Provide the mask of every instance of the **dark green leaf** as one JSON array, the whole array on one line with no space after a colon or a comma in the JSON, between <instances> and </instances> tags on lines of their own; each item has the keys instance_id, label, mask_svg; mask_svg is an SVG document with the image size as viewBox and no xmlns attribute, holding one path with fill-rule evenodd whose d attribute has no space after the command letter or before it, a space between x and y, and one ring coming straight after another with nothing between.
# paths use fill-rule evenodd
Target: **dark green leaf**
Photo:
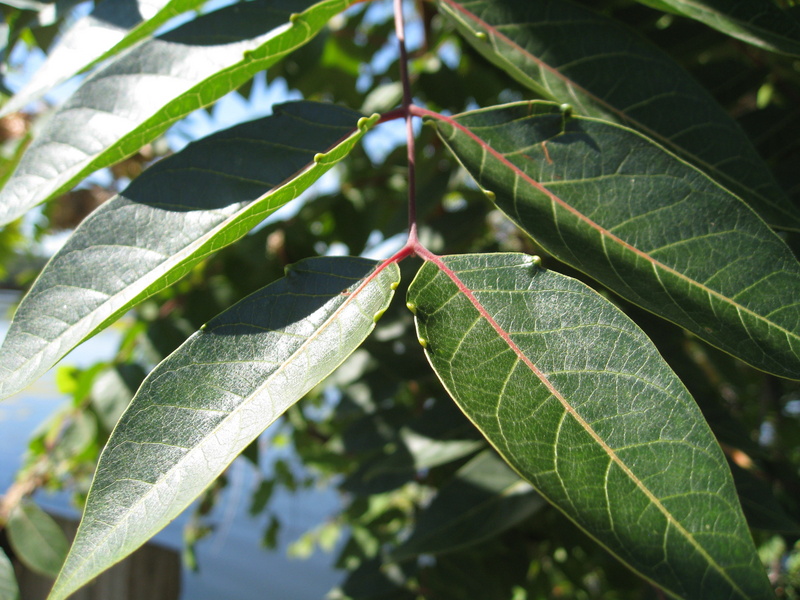
<instances>
[{"instance_id":1,"label":"dark green leaf","mask_svg":"<svg viewBox=\"0 0 800 600\"><path fill-rule=\"evenodd\" d=\"M749 524L753 528L781 532L794 535L800 534L800 525L789 516L775 497L767 483L761 480L754 474L732 463L731 469L743 510Z\"/></svg>"},{"instance_id":2,"label":"dark green leaf","mask_svg":"<svg viewBox=\"0 0 800 600\"><path fill-rule=\"evenodd\" d=\"M677 597L690 599L729 598L753 599L774 597L753 545L724 456L690 395L641 330L615 307L581 282L539 268L531 257L514 253L432 258L424 264L408 291L409 306L415 313L419 336L428 358L448 392L509 464L546 498L634 570Z\"/></svg>"},{"instance_id":3,"label":"dark green leaf","mask_svg":"<svg viewBox=\"0 0 800 600\"><path fill-rule=\"evenodd\" d=\"M545 503L535 491L491 451L487 450L477 456L461 468L450 482L442 487L431 503L418 514L412 534L392 554L392 559L400 561L421 554L440 554L469 546L498 535L523 521L541 508Z\"/></svg>"},{"instance_id":4,"label":"dark green leaf","mask_svg":"<svg viewBox=\"0 0 800 600\"><path fill-rule=\"evenodd\" d=\"M11 512L7 525L7 531L10 543L17 557L32 571L50 578L55 578L59 571L67 554L69 544L60 526L48 515L36 505L31 502L23 502L15 507Z\"/></svg>"},{"instance_id":5,"label":"dark green leaf","mask_svg":"<svg viewBox=\"0 0 800 600\"><path fill-rule=\"evenodd\" d=\"M310 0L254 0L235 4L202 16L176 29L133 48L91 76L52 117L23 157L16 171L0 194L0 224L12 221L37 204L64 191L95 170L114 163L133 153L192 111L210 104L313 37L331 17L351 4L354 0L325 0L309 8Z\"/></svg>"},{"instance_id":6,"label":"dark green leaf","mask_svg":"<svg viewBox=\"0 0 800 600\"><path fill-rule=\"evenodd\" d=\"M333 105L299 102L275 107L275 115L228 129L187 146L183 151L152 166L120 195L105 203L88 218L50 262L19 307L0 353L0 389L11 394L36 379L73 347L113 321L138 302L175 282L206 256L240 238L272 212L301 193L347 154L376 119L359 119L358 113Z\"/></svg>"},{"instance_id":7,"label":"dark green leaf","mask_svg":"<svg viewBox=\"0 0 800 600\"><path fill-rule=\"evenodd\" d=\"M638 0L642 3L663 10L692 18L724 33L753 45L775 52L800 57L800 24L790 11L780 9L772 0L748 0L735 2L730 0Z\"/></svg>"},{"instance_id":8,"label":"dark green leaf","mask_svg":"<svg viewBox=\"0 0 800 600\"><path fill-rule=\"evenodd\" d=\"M434 120L445 141L497 205L551 254L584 272L631 301L682 326L716 346L761 369L785 377L800 379L800 266L788 247L738 198L643 136L620 126L584 117L566 118L555 105L535 102L502 106Z\"/></svg>"},{"instance_id":9,"label":"dark green leaf","mask_svg":"<svg viewBox=\"0 0 800 600\"><path fill-rule=\"evenodd\" d=\"M399 268L392 262L376 274L377 263L363 258L321 257L296 263L284 278L255 293L212 320L151 373L123 415L103 453L74 544L49 599L60 600L141 545L174 518L223 471L242 450L289 407L323 379L360 345L388 304L399 279Z\"/></svg>"},{"instance_id":10,"label":"dark green leaf","mask_svg":"<svg viewBox=\"0 0 800 600\"><path fill-rule=\"evenodd\" d=\"M800 230L800 212L787 198L745 134L706 90L665 53L619 23L566 0L531 2L527 0L437 0L442 12L449 17L477 50L524 85L548 99L569 104L580 114L612 121L636 129L693 164L746 201L774 227Z\"/></svg>"},{"instance_id":11,"label":"dark green leaf","mask_svg":"<svg viewBox=\"0 0 800 600\"><path fill-rule=\"evenodd\" d=\"M153 32L159 26L174 16L203 4L203 0L149 0L145 2L137 0L106 0L96 5L92 12L74 23L48 55L47 59L29 82L0 109L0 117L21 109L70 77L100 61L121 51Z\"/></svg>"}]
</instances>

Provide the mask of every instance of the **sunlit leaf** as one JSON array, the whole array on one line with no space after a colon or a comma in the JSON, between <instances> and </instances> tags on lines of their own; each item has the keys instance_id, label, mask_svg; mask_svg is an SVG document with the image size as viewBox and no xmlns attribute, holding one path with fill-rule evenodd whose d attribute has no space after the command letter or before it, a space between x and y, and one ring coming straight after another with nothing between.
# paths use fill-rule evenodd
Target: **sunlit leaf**
<instances>
[{"instance_id":1,"label":"sunlit leaf","mask_svg":"<svg viewBox=\"0 0 800 600\"><path fill-rule=\"evenodd\" d=\"M150 34L170 18L203 4L205 0L105 0L95 6L91 13L75 22L63 36L49 54L46 61L33 76L0 110L0 116L20 110L72 76L106 57L114 55Z\"/></svg>"},{"instance_id":2,"label":"sunlit leaf","mask_svg":"<svg viewBox=\"0 0 800 600\"><path fill-rule=\"evenodd\" d=\"M361 344L389 303L399 279L399 269L394 262L375 274L376 262L360 258L326 257L305 260L291 267L287 276L255 293L212 320L151 373L123 415L101 457L78 534L49 599L61 599L140 546L175 517L222 472L237 455L290 406L322 380Z\"/></svg>"},{"instance_id":3,"label":"sunlit leaf","mask_svg":"<svg viewBox=\"0 0 800 600\"><path fill-rule=\"evenodd\" d=\"M467 547L498 535L529 517L544 505L542 498L522 479L491 451L484 451L458 470L452 480L441 488L431 503L418 514L412 534L392 553L392 559L401 561L422 554L439 554Z\"/></svg>"},{"instance_id":4,"label":"sunlit leaf","mask_svg":"<svg viewBox=\"0 0 800 600\"><path fill-rule=\"evenodd\" d=\"M104 204L79 227L63 248L54 256L19 307L0 352L0 387L3 397L29 384L81 341L112 322L138 302L175 282L206 256L240 238L272 212L300 194L348 153L377 118L367 119L348 109L319 103L299 102L276 107L273 116L233 127L187 146L182 152L161 161L137 178L123 193Z\"/></svg>"},{"instance_id":5,"label":"sunlit leaf","mask_svg":"<svg viewBox=\"0 0 800 600\"><path fill-rule=\"evenodd\" d=\"M594 119L564 116L553 104L536 102L506 105L433 120L446 142L500 209L553 255L584 272L631 301L682 326L716 346L765 371L791 378L800 378L800 266L788 247L739 199L695 169L632 130Z\"/></svg>"},{"instance_id":6,"label":"sunlit leaf","mask_svg":"<svg viewBox=\"0 0 800 600\"><path fill-rule=\"evenodd\" d=\"M634 128L676 153L743 198L773 227L800 230L800 211L790 202L744 132L712 96L669 56L620 23L567 0L532 2L528 0L436 0L439 6L478 51L524 85L547 99L570 104L577 113L612 121Z\"/></svg>"},{"instance_id":7,"label":"sunlit leaf","mask_svg":"<svg viewBox=\"0 0 800 600\"><path fill-rule=\"evenodd\" d=\"M68 550L69 544L60 526L46 513L32 502L23 502L15 507L11 512L7 525L8 538L15 553L21 562L34 572L50 578L55 578L61 567Z\"/></svg>"},{"instance_id":8,"label":"sunlit leaf","mask_svg":"<svg viewBox=\"0 0 800 600\"><path fill-rule=\"evenodd\" d=\"M516 254L452 256L426 261L409 289L408 300L416 319L419 337L430 363L454 400L512 467L577 524L638 573L678 597L689 599L728 598L774 598L751 539L724 456L692 398L640 329L609 302L580 282L537 266L531 256Z\"/></svg>"},{"instance_id":9,"label":"sunlit leaf","mask_svg":"<svg viewBox=\"0 0 800 600\"><path fill-rule=\"evenodd\" d=\"M637 0L640 2L662 10L690 17L724 33L753 45L775 52L800 57L800 24L790 11L783 10L770 0L748 0L733 2L729 0Z\"/></svg>"},{"instance_id":10,"label":"sunlit leaf","mask_svg":"<svg viewBox=\"0 0 800 600\"><path fill-rule=\"evenodd\" d=\"M16 171L0 194L0 224L12 221L37 204L64 191L95 170L121 160L161 134L171 125L195 109L211 104L313 37L331 17L351 4L354 0L325 0L312 6L310 0L253 0L232 5L202 16L180 27L128 50L111 63L90 76L51 118L23 157Z\"/></svg>"}]
</instances>

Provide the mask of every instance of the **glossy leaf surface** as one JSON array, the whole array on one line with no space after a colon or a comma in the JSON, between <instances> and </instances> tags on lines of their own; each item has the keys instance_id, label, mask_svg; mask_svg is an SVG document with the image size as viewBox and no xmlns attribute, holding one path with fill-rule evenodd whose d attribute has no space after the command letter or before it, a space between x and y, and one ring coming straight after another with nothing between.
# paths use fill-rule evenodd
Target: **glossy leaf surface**
<instances>
[{"instance_id":1,"label":"glossy leaf surface","mask_svg":"<svg viewBox=\"0 0 800 600\"><path fill-rule=\"evenodd\" d=\"M118 424L101 457L77 537L49 599L61 599L140 546L175 517L222 472L236 456L287 409L324 378L361 344L389 303L399 279L399 269L394 262L370 278L378 263L366 259L342 257L324 257L304 260L291 267L286 277L256 292L209 322L149 375Z\"/></svg>"},{"instance_id":2,"label":"glossy leaf surface","mask_svg":"<svg viewBox=\"0 0 800 600\"><path fill-rule=\"evenodd\" d=\"M202 5L204 0L105 0L96 6L92 12L74 23L58 42L55 48L49 53L46 61L34 74L30 81L0 109L0 116L12 113L23 108L29 103L35 101L54 87L106 57L117 53L146 37L169 19L185 11Z\"/></svg>"},{"instance_id":3,"label":"glossy leaf surface","mask_svg":"<svg viewBox=\"0 0 800 600\"><path fill-rule=\"evenodd\" d=\"M402 561L423 554L440 554L464 548L498 535L532 515L544 505L542 498L492 451L484 451L458 470L453 479L441 489L431 503L417 515L413 533L391 554L394 560Z\"/></svg>"},{"instance_id":4,"label":"glossy leaf surface","mask_svg":"<svg viewBox=\"0 0 800 600\"><path fill-rule=\"evenodd\" d=\"M800 266L788 247L742 201L693 168L634 131L594 119L575 117L568 119L552 104L535 102L514 104L466 113L453 119L439 118L435 122L447 144L500 209L553 255L586 273L629 300L688 329L710 343L763 370L791 378L800 378Z\"/></svg>"},{"instance_id":5,"label":"glossy leaf surface","mask_svg":"<svg viewBox=\"0 0 800 600\"><path fill-rule=\"evenodd\" d=\"M32 502L23 502L15 507L11 512L7 525L8 538L15 553L28 568L41 575L51 578L55 578L66 556L69 544L60 526L46 513Z\"/></svg>"},{"instance_id":6,"label":"glossy leaf surface","mask_svg":"<svg viewBox=\"0 0 800 600\"><path fill-rule=\"evenodd\" d=\"M271 213L300 194L351 150L376 118L360 120L360 114L334 105L298 101L276 107L272 116L233 127L187 146L184 150L157 163L134 181L122 194L108 201L87 219L50 262L19 307L0 352L0 388L4 397L33 381L80 342L114 320L138 302L173 283L205 257L240 238Z\"/></svg>"},{"instance_id":7,"label":"glossy leaf surface","mask_svg":"<svg viewBox=\"0 0 800 600\"><path fill-rule=\"evenodd\" d=\"M775 52L800 57L800 22L789 12L780 8L770 0L748 0L737 2L726 0L639 0L640 2L665 11L672 12L697 20L726 34L756 46Z\"/></svg>"},{"instance_id":8,"label":"glossy leaf surface","mask_svg":"<svg viewBox=\"0 0 800 600\"><path fill-rule=\"evenodd\" d=\"M615 307L581 282L537 267L532 257L516 254L449 256L425 263L409 289L408 299L415 312L418 332L430 362L448 392L504 458L547 499L633 569L679 598L774 598L753 546L724 456L691 396L640 329Z\"/></svg>"},{"instance_id":9,"label":"glossy leaf surface","mask_svg":"<svg viewBox=\"0 0 800 600\"><path fill-rule=\"evenodd\" d=\"M89 77L52 117L23 157L17 169L0 194L0 224L14 220L32 207L67 189L95 170L121 160L161 134L171 125L192 111L210 104L313 37L331 17L348 6L352 0L327 0L312 6L309 0L256 0L229 6L202 16L178 28L131 49Z\"/></svg>"},{"instance_id":10,"label":"glossy leaf surface","mask_svg":"<svg viewBox=\"0 0 800 600\"><path fill-rule=\"evenodd\" d=\"M774 227L800 230L800 213L780 188L768 167L739 126L720 106L713 97L669 56L617 21L565 0L534 2L527 0L436 0L441 9L480 53L520 82L546 99L570 104L577 113L612 121L634 128L676 153L743 198Z\"/></svg>"}]
</instances>

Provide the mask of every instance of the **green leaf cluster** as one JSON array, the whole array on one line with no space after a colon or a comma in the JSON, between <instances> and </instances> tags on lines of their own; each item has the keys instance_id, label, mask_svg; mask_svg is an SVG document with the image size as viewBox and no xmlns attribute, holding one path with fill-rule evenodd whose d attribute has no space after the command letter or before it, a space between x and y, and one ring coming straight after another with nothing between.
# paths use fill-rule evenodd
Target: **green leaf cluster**
<instances>
[{"instance_id":1,"label":"green leaf cluster","mask_svg":"<svg viewBox=\"0 0 800 600\"><path fill-rule=\"evenodd\" d=\"M1 124L23 123L22 131L3 136L0 252L19 255L25 213L41 214L33 241L80 222L26 290L0 350L0 389L4 398L24 390L81 343L117 322L125 325L117 356L89 368L60 367L58 382L71 401L32 440L12 497L20 499L38 487L73 490L85 514L70 550L42 511L26 500L0 503L0 524L9 533L11 555L0 554L0 593L16 597L11 559L54 578L51 600L66 598L139 547L199 498L186 538L191 546L210 531L203 521L224 486L225 470L241 453L261 475L250 513L264 521L264 546L275 547L282 532L271 496L326 482L345 492L341 513L292 544L294 555L339 547L337 566L349 574L333 597L356 598L798 598L800 493L800 343L800 144L800 21L796 10L768 0L714 1L437 0L421 3L339 0L250 0L210 9L190 0L149 3L103 0L81 19L47 18L49 5L25 1L4 4L7 70L13 47L39 47L48 58L30 82L5 102ZM166 148L187 116L223 111L232 94L257 103L262 71L273 89L282 84L302 99L255 109L267 115L197 138L176 153ZM264 462L257 438L271 425L273 446L288 445L306 467L300 474L282 460ZM76 74L76 90L52 110L42 97ZM84 181L107 167L113 181L103 190ZM403 144L392 127L403 120L408 134Z\"/></svg>"}]
</instances>

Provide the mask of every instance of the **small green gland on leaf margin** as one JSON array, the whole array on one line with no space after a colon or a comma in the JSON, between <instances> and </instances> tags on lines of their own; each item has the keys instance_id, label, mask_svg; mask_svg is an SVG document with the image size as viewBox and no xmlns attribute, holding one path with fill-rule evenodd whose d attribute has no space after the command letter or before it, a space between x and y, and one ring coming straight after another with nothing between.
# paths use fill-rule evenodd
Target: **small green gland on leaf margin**
<instances>
[{"instance_id":1,"label":"small green gland on leaf margin","mask_svg":"<svg viewBox=\"0 0 800 600\"><path fill-rule=\"evenodd\" d=\"M487 33L479 31L475 33L475 38L476 36L479 40L484 41L488 39Z\"/></svg>"},{"instance_id":2,"label":"small green gland on leaf margin","mask_svg":"<svg viewBox=\"0 0 800 600\"><path fill-rule=\"evenodd\" d=\"M394 281L390 284L390 288L393 290L396 290L399 286L400 281Z\"/></svg>"},{"instance_id":3,"label":"small green gland on leaf margin","mask_svg":"<svg viewBox=\"0 0 800 600\"><path fill-rule=\"evenodd\" d=\"M484 194L490 201L494 201L496 198L496 194L492 191L484 189L482 190Z\"/></svg>"},{"instance_id":4,"label":"small green gland on leaf margin","mask_svg":"<svg viewBox=\"0 0 800 600\"><path fill-rule=\"evenodd\" d=\"M428 343L426 339L422 337L419 337L418 340L419 344L425 349L428 347Z\"/></svg>"},{"instance_id":5,"label":"small green gland on leaf margin","mask_svg":"<svg viewBox=\"0 0 800 600\"><path fill-rule=\"evenodd\" d=\"M316 153L313 158L314 162L318 164L324 161L325 157L326 159L326 154L322 153Z\"/></svg>"},{"instance_id":6,"label":"small green gland on leaf margin","mask_svg":"<svg viewBox=\"0 0 800 600\"><path fill-rule=\"evenodd\" d=\"M382 309L375 313L373 317L373 323L377 323L384 314L386 310L387 309Z\"/></svg>"},{"instance_id":7,"label":"small green gland on leaf margin","mask_svg":"<svg viewBox=\"0 0 800 600\"><path fill-rule=\"evenodd\" d=\"M406 303L406 306L411 313L415 315L416 315L416 312L417 308L415 304L410 302Z\"/></svg>"},{"instance_id":8,"label":"small green gland on leaf margin","mask_svg":"<svg viewBox=\"0 0 800 600\"><path fill-rule=\"evenodd\" d=\"M571 118L573 114L573 109L572 105L567 103L563 103L558 107L561 113L565 119Z\"/></svg>"}]
</instances>

